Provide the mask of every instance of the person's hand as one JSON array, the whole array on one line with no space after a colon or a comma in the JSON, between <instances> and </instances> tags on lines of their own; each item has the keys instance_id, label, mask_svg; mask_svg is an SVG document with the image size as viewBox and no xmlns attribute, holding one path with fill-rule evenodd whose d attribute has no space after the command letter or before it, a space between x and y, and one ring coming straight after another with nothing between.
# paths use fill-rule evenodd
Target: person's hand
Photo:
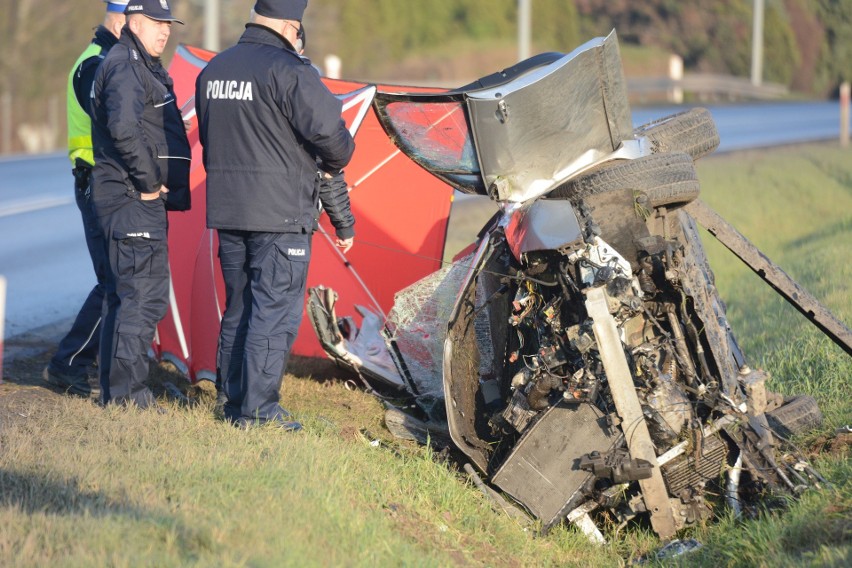
<instances>
[{"instance_id":1,"label":"person's hand","mask_svg":"<svg viewBox=\"0 0 852 568\"><path fill-rule=\"evenodd\" d=\"M337 238L335 242L336 246L342 249L342 253L346 253L350 250L354 243L354 236L346 239Z\"/></svg>"},{"instance_id":2,"label":"person's hand","mask_svg":"<svg viewBox=\"0 0 852 568\"><path fill-rule=\"evenodd\" d=\"M141 192L140 194L140 198L147 201L152 200L159 199L163 195L169 192L168 188L165 186L161 186L160 191L151 193Z\"/></svg>"},{"instance_id":3,"label":"person's hand","mask_svg":"<svg viewBox=\"0 0 852 568\"><path fill-rule=\"evenodd\" d=\"M191 129L192 125L192 120L190 119L184 119L183 122L185 129L187 132Z\"/></svg>"}]
</instances>

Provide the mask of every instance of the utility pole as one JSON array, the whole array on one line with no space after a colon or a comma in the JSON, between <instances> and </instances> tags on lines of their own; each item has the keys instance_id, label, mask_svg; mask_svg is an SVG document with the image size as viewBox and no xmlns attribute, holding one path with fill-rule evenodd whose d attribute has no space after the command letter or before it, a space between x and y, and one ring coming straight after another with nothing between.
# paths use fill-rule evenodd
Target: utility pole
<instances>
[{"instance_id":1,"label":"utility pole","mask_svg":"<svg viewBox=\"0 0 852 568\"><path fill-rule=\"evenodd\" d=\"M220 49L220 0L205 0L205 17L204 40L204 48L211 51L218 52Z\"/></svg>"},{"instance_id":2,"label":"utility pole","mask_svg":"<svg viewBox=\"0 0 852 568\"><path fill-rule=\"evenodd\" d=\"M531 15L532 9L531 4L531 0L518 0L518 60L522 61L530 57L531 53L531 35L532 19Z\"/></svg>"},{"instance_id":3,"label":"utility pole","mask_svg":"<svg viewBox=\"0 0 852 568\"><path fill-rule=\"evenodd\" d=\"M850 96L852 89L848 80L841 83L839 90L840 110L840 144L844 147L848 147L850 139Z\"/></svg>"},{"instance_id":4,"label":"utility pole","mask_svg":"<svg viewBox=\"0 0 852 568\"><path fill-rule=\"evenodd\" d=\"M765 0L753 0L753 27L752 50L751 82L754 86L758 86L762 85L763 49L764 8Z\"/></svg>"},{"instance_id":5,"label":"utility pole","mask_svg":"<svg viewBox=\"0 0 852 568\"><path fill-rule=\"evenodd\" d=\"M12 150L12 95L7 92L0 96L0 154L10 154Z\"/></svg>"}]
</instances>

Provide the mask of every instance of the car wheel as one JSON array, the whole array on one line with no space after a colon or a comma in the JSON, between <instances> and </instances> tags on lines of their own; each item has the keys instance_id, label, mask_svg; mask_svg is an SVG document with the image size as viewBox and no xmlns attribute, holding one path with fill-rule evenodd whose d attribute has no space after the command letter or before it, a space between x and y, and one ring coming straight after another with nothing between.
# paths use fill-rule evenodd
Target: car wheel
<instances>
[{"instance_id":1,"label":"car wheel","mask_svg":"<svg viewBox=\"0 0 852 568\"><path fill-rule=\"evenodd\" d=\"M786 438L796 434L806 432L820 426L822 422L822 415L816 402L812 397L804 395L790 397L783 405L776 409L766 413L767 420L772 429L780 435Z\"/></svg>"},{"instance_id":2,"label":"car wheel","mask_svg":"<svg viewBox=\"0 0 852 568\"><path fill-rule=\"evenodd\" d=\"M700 186L692 159L689 154L678 152L653 154L632 160L620 161L605 165L592 173L571 180L549 192L548 197L568 199L575 202L590 196L618 190L631 189L637 197L644 196L642 204L651 207L670 207L688 204L699 196Z\"/></svg>"},{"instance_id":3,"label":"car wheel","mask_svg":"<svg viewBox=\"0 0 852 568\"><path fill-rule=\"evenodd\" d=\"M639 137L645 137L650 141L652 153L681 152L689 154L694 161L711 153L719 146L720 142L719 134L714 121L709 111L704 108L695 108L690 110L676 114L642 125L634 130L634 136Z\"/></svg>"}]
</instances>

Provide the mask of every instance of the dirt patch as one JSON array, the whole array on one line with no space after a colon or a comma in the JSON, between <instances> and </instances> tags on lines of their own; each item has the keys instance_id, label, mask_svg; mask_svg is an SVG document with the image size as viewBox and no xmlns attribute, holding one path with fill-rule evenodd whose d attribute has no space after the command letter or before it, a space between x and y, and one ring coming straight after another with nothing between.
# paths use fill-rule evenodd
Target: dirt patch
<instances>
[{"instance_id":1,"label":"dirt patch","mask_svg":"<svg viewBox=\"0 0 852 568\"><path fill-rule=\"evenodd\" d=\"M845 458L849 456L850 452L850 446L852 446L852 433L839 433L833 436L821 436L814 441L808 449L808 456L811 460L827 454L839 458Z\"/></svg>"},{"instance_id":2,"label":"dirt patch","mask_svg":"<svg viewBox=\"0 0 852 568\"><path fill-rule=\"evenodd\" d=\"M292 355L289 359L287 367L287 373L300 377L312 379L323 384L329 381L337 382L352 378L357 378L357 376L341 368L333 361L325 357L321 358L308 357Z\"/></svg>"},{"instance_id":3,"label":"dirt patch","mask_svg":"<svg viewBox=\"0 0 852 568\"><path fill-rule=\"evenodd\" d=\"M43 373L49 362L56 344L46 340L37 344L41 349L33 349L29 352L18 352L15 357L4 365L3 382L0 386L0 428L9 421L24 417L34 409L58 404L65 395L61 389L47 383L43 380ZM201 388L194 388L183 374L172 364L165 362L159 363L151 362L147 383L158 397L171 395L166 385L174 385L190 401L195 397L205 396L206 392ZM90 399L96 404L100 398L94 369L90 374L90 384L94 387Z\"/></svg>"},{"instance_id":4,"label":"dirt patch","mask_svg":"<svg viewBox=\"0 0 852 568\"><path fill-rule=\"evenodd\" d=\"M341 427L339 431L341 438L345 440L350 441L362 440L363 436L360 432L355 426L350 425L346 425Z\"/></svg>"},{"instance_id":5,"label":"dirt patch","mask_svg":"<svg viewBox=\"0 0 852 568\"><path fill-rule=\"evenodd\" d=\"M62 394L58 390L44 382L42 378L42 373L51 356L47 351L34 356L26 357L19 357L5 363L3 377L3 382L0 386L0 428L14 421L27 419L34 408L43 408L56 405L61 401Z\"/></svg>"},{"instance_id":6,"label":"dirt patch","mask_svg":"<svg viewBox=\"0 0 852 568\"><path fill-rule=\"evenodd\" d=\"M32 355L16 357L4 363L3 386L43 386L47 389L47 385L42 381L42 372L50 360L51 352L44 350Z\"/></svg>"},{"instance_id":7,"label":"dirt patch","mask_svg":"<svg viewBox=\"0 0 852 568\"><path fill-rule=\"evenodd\" d=\"M27 420L35 409L57 406L61 400L61 395L52 391L45 387L21 385L5 382L0 387L0 431L7 425L19 421Z\"/></svg>"}]
</instances>

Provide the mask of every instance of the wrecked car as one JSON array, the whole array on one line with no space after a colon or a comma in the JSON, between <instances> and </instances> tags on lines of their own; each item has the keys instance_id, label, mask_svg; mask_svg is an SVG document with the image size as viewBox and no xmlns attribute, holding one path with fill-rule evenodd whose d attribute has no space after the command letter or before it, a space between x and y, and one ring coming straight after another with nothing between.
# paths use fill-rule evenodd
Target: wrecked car
<instances>
[{"instance_id":1,"label":"wrecked car","mask_svg":"<svg viewBox=\"0 0 852 568\"><path fill-rule=\"evenodd\" d=\"M360 326L353 315L336 313L337 292L320 285L309 290L308 315L327 356L361 376L370 387L413 402L413 407L388 409L388 425L395 434L455 447L493 489L511 497L547 529L562 521L573 522L594 540L602 540L601 523L622 524L644 517L662 539L709 517L718 500L741 512L769 493L796 493L825 482L788 440L792 434L818 425L822 417L812 397L783 398L766 389L767 372L751 368L737 343L698 234L696 218L851 355L852 335L845 327L700 200L694 161L714 151L720 140L711 116L705 109L694 109L633 129L616 33L584 44L569 54L545 53L460 88L442 93L377 93L373 105L385 131L397 147L426 170L463 193L490 197L500 207L473 244L449 265L397 293L393 309L386 316L359 306Z\"/></svg>"}]
</instances>

